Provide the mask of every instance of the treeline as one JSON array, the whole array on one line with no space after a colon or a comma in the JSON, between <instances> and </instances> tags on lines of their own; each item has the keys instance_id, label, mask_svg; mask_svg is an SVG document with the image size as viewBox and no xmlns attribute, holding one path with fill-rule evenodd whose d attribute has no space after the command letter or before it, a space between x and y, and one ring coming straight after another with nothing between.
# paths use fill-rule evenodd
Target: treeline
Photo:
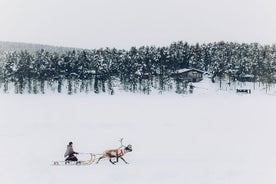
<instances>
[{"instance_id":1,"label":"treeline","mask_svg":"<svg viewBox=\"0 0 276 184\"><path fill-rule=\"evenodd\" d=\"M32 52L26 51L4 52L0 53L0 70L1 86L4 92L8 92L12 89L17 93L45 93L45 89L50 89L57 92L61 92L66 89L69 94L81 92L88 93L92 91L96 93L105 92L114 94L114 87L127 91L149 93L153 89L161 91L173 90L176 85L176 92L185 92L187 85L184 81L175 80L172 76L178 69L187 68L194 68L206 71L212 74L213 78L223 79L227 75L231 81L246 79L246 76L251 76L252 82L260 82L271 83L275 82L276 64L276 45L261 45L257 43L245 44L221 42L215 43L191 45L185 42L177 42L165 47L145 46L137 48L133 47L129 50L109 49L111 48L88 50L73 50L62 53L51 52L43 50Z\"/></svg>"}]
</instances>

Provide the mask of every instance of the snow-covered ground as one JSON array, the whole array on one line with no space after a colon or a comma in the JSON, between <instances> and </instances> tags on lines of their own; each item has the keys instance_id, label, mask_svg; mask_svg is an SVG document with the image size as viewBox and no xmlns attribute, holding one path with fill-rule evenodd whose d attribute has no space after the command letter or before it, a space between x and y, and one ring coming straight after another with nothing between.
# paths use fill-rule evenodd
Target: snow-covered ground
<instances>
[{"instance_id":1,"label":"snow-covered ground","mask_svg":"<svg viewBox=\"0 0 276 184\"><path fill-rule=\"evenodd\" d=\"M154 95L117 94L113 96L107 95L47 95L0 95L0 143L1 147L0 156L0 183L7 184L58 184L95 183L108 184L112 183L125 184L166 184L170 183L177 184L258 184L262 183L269 184L276 184L276 149L275 142L276 138L275 109L276 96L262 94L240 95L233 93L214 95L207 94L197 95L178 95L174 94ZM120 137L124 137L124 144L132 144L134 150L124 157L130 164L126 165L122 161L115 165L110 164L107 160L102 160L98 165L65 167L49 165L54 160L62 160L65 149L69 141L73 141L75 150L81 152L100 153L106 149L120 147L119 141ZM85 159L85 154L78 157Z\"/></svg>"}]
</instances>

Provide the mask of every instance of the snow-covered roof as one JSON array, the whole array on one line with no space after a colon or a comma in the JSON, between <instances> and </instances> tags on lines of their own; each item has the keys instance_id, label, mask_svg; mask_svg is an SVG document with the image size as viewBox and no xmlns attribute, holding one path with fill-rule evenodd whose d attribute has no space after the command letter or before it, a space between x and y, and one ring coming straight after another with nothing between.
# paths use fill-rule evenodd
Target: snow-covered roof
<instances>
[{"instance_id":1,"label":"snow-covered roof","mask_svg":"<svg viewBox=\"0 0 276 184\"><path fill-rule=\"evenodd\" d=\"M90 71L85 71L86 74L96 74L96 71L94 70L88 70Z\"/></svg>"},{"instance_id":2,"label":"snow-covered roof","mask_svg":"<svg viewBox=\"0 0 276 184\"><path fill-rule=\"evenodd\" d=\"M248 74L241 77L253 78L255 76L253 75Z\"/></svg>"},{"instance_id":3,"label":"snow-covered roof","mask_svg":"<svg viewBox=\"0 0 276 184\"><path fill-rule=\"evenodd\" d=\"M145 75L143 76L148 75L150 74L148 73L144 73L139 70L134 73L137 75L141 75L139 76Z\"/></svg>"},{"instance_id":4,"label":"snow-covered roof","mask_svg":"<svg viewBox=\"0 0 276 184\"><path fill-rule=\"evenodd\" d=\"M175 72L178 73L183 73L191 71L196 71L200 73L204 73L206 72L198 69L190 68L192 69L183 68L185 69L180 69Z\"/></svg>"}]
</instances>

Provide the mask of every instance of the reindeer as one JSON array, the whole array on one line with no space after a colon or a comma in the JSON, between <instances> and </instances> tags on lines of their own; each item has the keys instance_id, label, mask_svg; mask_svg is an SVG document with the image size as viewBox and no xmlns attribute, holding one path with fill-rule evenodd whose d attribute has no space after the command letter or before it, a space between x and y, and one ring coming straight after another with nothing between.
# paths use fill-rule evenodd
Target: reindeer
<instances>
[{"instance_id":1,"label":"reindeer","mask_svg":"<svg viewBox=\"0 0 276 184\"><path fill-rule=\"evenodd\" d=\"M126 161L123 157L126 153L131 152L132 152L132 145L129 144L128 146L123 146L122 143L122 139L120 140L121 142L121 147L117 149L113 149L104 151L103 155L97 160L96 164L98 164L99 161L104 158L109 158L109 161L113 164L117 163L119 160L119 158L123 160L127 165L129 163L127 162ZM112 161L112 158L116 158L116 161Z\"/></svg>"}]
</instances>

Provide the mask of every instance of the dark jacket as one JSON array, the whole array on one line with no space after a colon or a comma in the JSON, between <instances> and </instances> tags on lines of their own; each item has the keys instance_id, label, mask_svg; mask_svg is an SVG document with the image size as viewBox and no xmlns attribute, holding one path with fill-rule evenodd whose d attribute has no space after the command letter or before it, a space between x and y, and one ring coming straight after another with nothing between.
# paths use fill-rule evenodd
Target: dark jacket
<instances>
[{"instance_id":1,"label":"dark jacket","mask_svg":"<svg viewBox=\"0 0 276 184\"><path fill-rule=\"evenodd\" d=\"M69 156L69 157L73 156L75 156L73 155L78 153L74 151L72 145L67 145L67 148L65 153L64 156L65 157Z\"/></svg>"}]
</instances>

